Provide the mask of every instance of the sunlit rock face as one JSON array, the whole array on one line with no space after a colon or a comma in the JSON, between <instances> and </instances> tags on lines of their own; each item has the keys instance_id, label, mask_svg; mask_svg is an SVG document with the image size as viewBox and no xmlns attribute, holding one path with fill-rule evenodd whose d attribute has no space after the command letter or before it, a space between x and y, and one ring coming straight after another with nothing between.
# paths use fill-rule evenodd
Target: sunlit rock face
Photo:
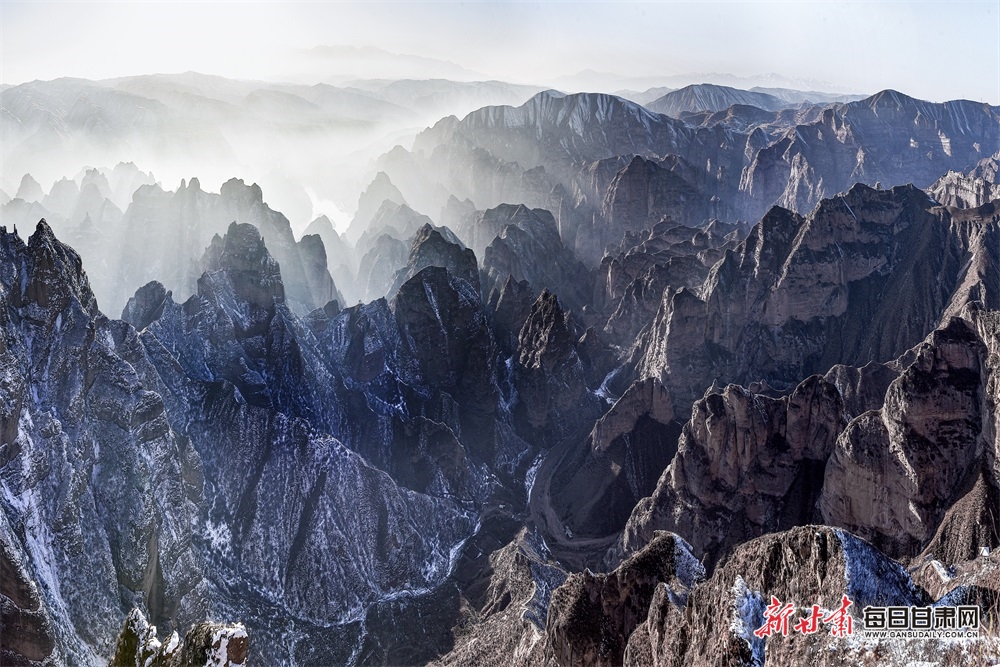
<instances>
[{"instance_id":1,"label":"sunlit rock face","mask_svg":"<svg viewBox=\"0 0 1000 667\"><path fill-rule=\"evenodd\" d=\"M622 538L623 553L635 552L659 528L690 534L693 547L711 564L751 537L811 522L843 527L871 542L892 557L910 559L926 548L957 561L990 539L991 530L974 531L956 526L956 516L974 514L997 485L995 473L988 473L995 450L996 361L987 350L996 344L993 313L966 310L968 319L954 318L887 367L852 370L842 366L800 383L790 394L777 399L733 385L709 391L694 407L680 437L677 454L660 479L655 492L637 504Z\"/></svg>"},{"instance_id":2,"label":"sunlit rock face","mask_svg":"<svg viewBox=\"0 0 1000 667\"><path fill-rule=\"evenodd\" d=\"M713 665L725 661L738 665L763 664L763 657L778 664L798 664L809 660L824 665L840 665L846 659L864 664L863 660L890 653L887 646L857 642L855 637L834 637L826 624L815 634L790 633L786 636L757 637L752 633L762 625L763 613L772 596L805 612L815 603L827 614L841 606L844 594L851 598L852 627L860 625L860 609L869 604L919 605L931 602L901 566L864 541L844 531L822 526L805 526L785 532L771 534L744 543L705 582L695 587L684 604L678 605L668 589L658 587L645 622L629 639L625 665ZM903 665L920 654L923 646L914 646L887 664ZM801 617L800 611L790 625Z\"/></svg>"},{"instance_id":3,"label":"sunlit rock face","mask_svg":"<svg viewBox=\"0 0 1000 667\"><path fill-rule=\"evenodd\" d=\"M941 204L958 208L977 208L1000 198L1000 183L997 176L1000 171L1000 152L982 160L972 169L966 172L950 171L932 184L927 190Z\"/></svg>"},{"instance_id":4,"label":"sunlit rock face","mask_svg":"<svg viewBox=\"0 0 1000 667\"><path fill-rule=\"evenodd\" d=\"M998 230L991 207L960 212L938 206L924 193L909 186L882 192L859 185L844 195L823 202L806 218L777 207L767 214L744 241L715 265L699 291L686 288L665 292L654 323L635 347L638 376L659 376L681 406L696 398L714 381L744 383L760 379L785 390L810 373L823 372L838 362L859 365L896 358L974 299L988 308L997 308L998 293L990 276L997 262Z\"/></svg>"}]
</instances>

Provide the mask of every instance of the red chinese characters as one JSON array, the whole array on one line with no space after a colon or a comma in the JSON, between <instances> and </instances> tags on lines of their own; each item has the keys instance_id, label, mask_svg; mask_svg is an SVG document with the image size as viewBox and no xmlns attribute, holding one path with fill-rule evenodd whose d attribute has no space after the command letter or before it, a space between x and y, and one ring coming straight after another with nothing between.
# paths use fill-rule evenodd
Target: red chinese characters
<instances>
[{"instance_id":1,"label":"red chinese characters","mask_svg":"<svg viewBox=\"0 0 1000 667\"><path fill-rule=\"evenodd\" d=\"M853 604L846 594L842 598L841 606L836 610L827 616L823 618L823 622L833 625L831 634L836 637L844 637L853 634L853 619L847 611L849 607Z\"/></svg>"},{"instance_id":2,"label":"red chinese characters","mask_svg":"<svg viewBox=\"0 0 1000 667\"><path fill-rule=\"evenodd\" d=\"M764 637L774 634L779 633L784 636L788 636L788 619L795 611L794 607L791 603L787 603L783 606L777 598L772 595L771 603L764 611L765 624L753 632L756 637Z\"/></svg>"},{"instance_id":3,"label":"red chinese characters","mask_svg":"<svg viewBox=\"0 0 1000 667\"><path fill-rule=\"evenodd\" d=\"M792 631L807 635L817 633L822 625L830 626L830 633L835 637L846 637L853 634L853 619L848 610L854 604L845 594L842 598L840 607L827 614L823 613L820 606L815 604L811 606L806 614L798 619L792 627ZM764 623L752 633L757 637L763 638L773 635L789 636L789 622L796 610L792 603L783 603L772 595L771 602L764 610Z\"/></svg>"}]
</instances>

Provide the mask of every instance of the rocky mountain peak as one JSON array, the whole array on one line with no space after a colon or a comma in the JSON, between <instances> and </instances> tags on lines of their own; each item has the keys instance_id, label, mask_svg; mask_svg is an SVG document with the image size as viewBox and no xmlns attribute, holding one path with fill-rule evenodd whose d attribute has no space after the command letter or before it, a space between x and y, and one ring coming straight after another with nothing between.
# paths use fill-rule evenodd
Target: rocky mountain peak
<instances>
[{"instance_id":1,"label":"rocky mountain peak","mask_svg":"<svg viewBox=\"0 0 1000 667\"><path fill-rule=\"evenodd\" d=\"M248 210L255 205L263 204L263 192L259 185L255 183L248 185L242 179L232 178L221 185L220 194L223 198L232 202L238 206L241 210ZM192 179L190 187L194 187L198 179Z\"/></svg>"},{"instance_id":2,"label":"rocky mountain peak","mask_svg":"<svg viewBox=\"0 0 1000 667\"><path fill-rule=\"evenodd\" d=\"M268 251L259 230L252 224L232 222L221 242L221 250L216 258L210 251L205 252L207 261L205 270L209 272L221 272L227 275L237 294L250 303L266 309L272 308L275 300L284 300L284 289L279 266Z\"/></svg>"},{"instance_id":3,"label":"rocky mountain peak","mask_svg":"<svg viewBox=\"0 0 1000 667\"><path fill-rule=\"evenodd\" d=\"M644 622L655 594L662 589L674 605L683 608L690 591L705 575L705 570L691 553L690 546L678 536L665 532L658 532L644 550L631 557L610 573L574 573L552 594L545 634L547 653L555 664L621 665L630 636L638 625Z\"/></svg>"},{"instance_id":4,"label":"rocky mountain peak","mask_svg":"<svg viewBox=\"0 0 1000 667\"><path fill-rule=\"evenodd\" d=\"M742 90L726 86L710 84L694 84L670 92L646 105L650 110L680 119L685 113L703 112L718 112L736 105L743 105L770 111L774 111L794 105L768 93Z\"/></svg>"},{"instance_id":5,"label":"rocky mountain peak","mask_svg":"<svg viewBox=\"0 0 1000 667\"><path fill-rule=\"evenodd\" d=\"M384 171L379 171L369 185L360 195L356 212L347 230L347 237L355 243L368 228L386 201L399 205L408 203L403 195Z\"/></svg>"},{"instance_id":6,"label":"rocky mountain peak","mask_svg":"<svg viewBox=\"0 0 1000 667\"><path fill-rule=\"evenodd\" d=\"M901 110L918 102L919 101L914 98L892 89L886 89L876 93L869 97L854 104L867 106L875 110L884 109L890 109Z\"/></svg>"},{"instance_id":7,"label":"rocky mountain peak","mask_svg":"<svg viewBox=\"0 0 1000 667\"><path fill-rule=\"evenodd\" d=\"M22 257L10 259L20 264L19 284L11 285L11 301L17 307L28 307L33 317L46 321L53 320L75 300L86 313L95 316L99 313L97 302L91 289L79 255L73 249L59 241L46 221L41 219L25 247L11 239L4 243L4 251L11 252L20 246Z\"/></svg>"},{"instance_id":8,"label":"rocky mountain peak","mask_svg":"<svg viewBox=\"0 0 1000 667\"><path fill-rule=\"evenodd\" d=\"M544 289L535 302L519 334L520 364L527 368L543 368L548 371L552 371L556 364L576 356L574 345L575 339L571 315L562 308L556 295Z\"/></svg>"},{"instance_id":9,"label":"rocky mountain peak","mask_svg":"<svg viewBox=\"0 0 1000 667\"><path fill-rule=\"evenodd\" d=\"M40 202L44 197L44 193L39 183L28 173L23 176L15 196L16 199L21 199L27 202Z\"/></svg>"},{"instance_id":10,"label":"rocky mountain peak","mask_svg":"<svg viewBox=\"0 0 1000 667\"><path fill-rule=\"evenodd\" d=\"M665 590L654 595L644 627L630 638L627 655L646 664L690 665L696 667L724 664L747 666L767 664L813 664L827 666L876 663L881 650L847 638L835 638L827 627L812 635L789 632L788 636L758 637L752 632L763 624L763 612L772 597L801 609L817 603L825 615L840 608L846 594L852 603L846 610L857 629L865 605L922 605L931 602L901 566L865 542L844 531L822 526L809 525L751 540L738 547L731 557L688 597L686 608L679 609ZM890 664L908 664L905 659Z\"/></svg>"},{"instance_id":11,"label":"rocky mountain peak","mask_svg":"<svg viewBox=\"0 0 1000 667\"><path fill-rule=\"evenodd\" d=\"M156 626L150 625L140 609L133 609L126 618L116 643L114 655L108 667L132 667L139 664L145 667L174 667L192 665L211 665L215 667L245 667L250 653L250 641L246 630L241 623L199 623L191 627L182 640L175 630L162 641L158 639Z\"/></svg>"},{"instance_id":12,"label":"rocky mountain peak","mask_svg":"<svg viewBox=\"0 0 1000 667\"><path fill-rule=\"evenodd\" d=\"M1000 198L1000 151L991 156L979 161L975 167L967 172L950 171L936 181L926 191L943 205L965 208L976 208Z\"/></svg>"},{"instance_id":13,"label":"rocky mountain peak","mask_svg":"<svg viewBox=\"0 0 1000 667\"><path fill-rule=\"evenodd\" d=\"M320 215L311 222L305 233L308 234L317 234L333 232L335 231L334 225L327 215Z\"/></svg>"},{"instance_id":14,"label":"rocky mountain peak","mask_svg":"<svg viewBox=\"0 0 1000 667\"><path fill-rule=\"evenodd\" d=\"M475 253L470 249L463 247L457 238L446 228L439 229L428 223L418 229L412 240L407 265L397 273L393 286L389 291L390 295L396 292L405 281L427 267L432 266L444 267L453 275L469 283L478 294L480 290L479 271Z\"/></svg>"},{"instance_id":15,"label":"rocky mountain peak","mask_svg":"<svg viewBox=\"0 0 1000 667\"><path fill-rule=\"evenodd\" d=\"M171 292L165 289L163 285L156 281L152 281L139 289L127 304L121 315L121 319L129 323L139 331L143 330L159 318L171 296Z\"/></svg>"},{"instance_id":16,"label":"rocky mountain peak","mask_svg":"<svg viewBox=\"0 0 1000 667\"><path fill-rule=\"evenodd\" d=\"M681 224L693 227L710 218L715 211L710 211L708 199L676 173L652 160L635 155L629 163L616 174L603 200L601 211L609 226L606 235L608 240L615 237L620 238L624 231L651 228L665 219Z\"/></svg>"}]
</instances>

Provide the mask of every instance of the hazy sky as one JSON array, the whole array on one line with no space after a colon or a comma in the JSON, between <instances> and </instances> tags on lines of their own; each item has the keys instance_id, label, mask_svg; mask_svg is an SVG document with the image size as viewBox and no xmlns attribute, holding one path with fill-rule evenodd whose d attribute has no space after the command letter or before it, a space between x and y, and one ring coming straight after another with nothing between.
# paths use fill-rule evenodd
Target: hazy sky
<instances>
[{"instance_id":1,"label":"hazy sky","mask_svg":"<svg viewBox=\"0 0 1000 667\"><path fill-rule=\"evenodd\" d=\"M376 71L345 57L325 61L309 55L308 48L323 45L374 46L385 50L449 61L475 76L551 85L564 76L588 69L638 78L698 72L725 72L743 76L772 72L817 82L840 91L871 92L890 87L935 101L960 97L1000 104L1000 0L975 0L964 2L654 2L632 3L568 2L300 2L0 2L0 82L11 83L67 76L98 78L156 72L196 71L234 77L305 81L342 76L388 76L398 64L400 76L414 76L420 64L384 61ZM447 67L424 62L429 76L448 75Z\"/></svg>"}]
</instances>

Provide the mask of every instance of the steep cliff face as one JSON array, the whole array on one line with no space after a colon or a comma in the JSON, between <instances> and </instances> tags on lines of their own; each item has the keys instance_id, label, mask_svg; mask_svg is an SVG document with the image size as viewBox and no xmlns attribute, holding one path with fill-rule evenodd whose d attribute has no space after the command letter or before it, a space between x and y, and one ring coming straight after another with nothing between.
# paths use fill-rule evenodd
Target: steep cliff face
<instances>
[{"instance_id":1,"label":"steep cliff face","mask_svg":"<svg viewBox=\"0 0 1000 667\"><path fill-rule=\"evenodd\" d=\"M927 192L944 205L959 208L977 208L1000 198L1000 183L997 176L1000 171L1000 151L992 156L983 159L972 169L967 172L950 171L928 187Z\"/></svg>"},{"instance_id":2,"label":"steep cliff face","mask_svg":"<svg viewBox=\"0 0 1000 667\"><path fill-rule=\"evenodd\" d=\"M481 601L473 600L455 647L436 664L453 665L499 661L505 664L577 665L621 665L633 630L644 627L650 604L664 593L671 603L683 609L691 590L705 578L705 571L682 538L668 533L659 533L647 547L611 572L595 574L589 571L569 575L553 561L537 533L522 531L514 541L490 555L492 575Z\"/></svg>"},{"instance_id":3,"label":"steep cliff face","mask_svg":"<svg viewBox=\"0 0 1000 667\"><path fill-rule=\"evenodd\" d=\"M514 423L522 437L543 447L548 448L583 435L587 426L601 414L600 398L588 390L583 366L576 348L577 337L571 315L563 309L555 295L544 290L533 305L519 335L518 346L513 359L513 373L518 399L513 408Z\"/></svg>"},{"instance_id":4,"label":"steep cliff face","mask_svg":"<svg viewBox=\"0 0 1000 667\"><path fill-rule=\"evenodd\" d=\"M575 536L602 537L615 534L623 528L636 503L653 492L661 473L674 458L680 426L674 419L670 398L663 386L653 378L633 384L594 425L588 436L573 444L571 451L556 465L550 491L553 508Z\"/></svg>"},{"instance_id":5,"label":"steep cliff face","mask_svg":"<svg viewBox=\"0 0 1000 667\"><path fill-rule=\"evenodd\" d=\"M713 266L724 257L727 250L735 249L745 233L741 227L716 221L703 228L676 225L670 221L664 221L640 232L627 234L617 246L608 248L597 270L594 282L593 307L606 320L602 329L609 339L626 346L654 319L665 292L685 288L695 290L701 287Z\"/></svg>"},{"instance_id":6,"label":"steep cliff face","mask_svg":"<svg viewBox=\"0 0 1000 667\"><path fill-rule=\"evenodd\" d=\"M979 301L988 308L996 308L999 295L990 276L1000 260L1000 228L990 207L962 213L936 206L923 192L910 187L879 191L858 185L848 193L823 202L807 219L782 209L772 209L741 244L714 267L699 292L683 289L665 293L652 327L637 344L639 377L659 376L680 406L699 396L712 381L745 383L762 379L777 387L788 387L810 373L823 372L837 363L861 364L892 359L908 349L970 301Z\"/></svg>"},{"instance_id":7,"label":"steep cliff face","mask_svg":"<svg viewBox=\"0 0 1000 667\"><path fill-rule=\"evenodd\" d=\"M553 215L546 210L504 205L485 212L482 221L477 224L488 230L499 229L489 242L482 254L483 289L488 292L502 285L509 275L516 281L527 281L534 291L548 290L558 295L572 309L579 309L587 302L586 286L587 271L571 250L562 243Z\"/></svg>"},{"instance_id":8,"label":"steep cliff face","mask_svg":"<svg viewBox=\"0 0 1000 667\"><path fill-rule=\"evenodd\" d=\"M602 204L602 214L608 224L617 232L650 228L665 218L686 226L695 226L711 217L708 198L671 170L660 166L655 162L636 155L628 165L618 172L608 188Z\"/></svg>"},{"instance_id":9,"label":"steep cliff face","mask_svg":"<svg viewBox=\"0 0 1000 667\"><path fill-rule=\"evenodd\" d=\"M203 587L202 560L193 545L201 495L199 454L173 428L162 397L167 392L129 325L102 317L76 252L57 241L43 220L26 244L16 235L0 230L3 272L0 276L3 384L2 485L4 562L12 582L25 582L9 599L27 612L32 629L22 644L3 648L32 659L88 663L110 653L124 605L142 603L164 627L177 627L196 618Z\"/></svg>"},{"instance_id":10,"label":"steep cliff face","mask_svg":"<svg viewBox=\"0 0 1000 667\"><path fill-rule=\"evenodd\" d=\"M868 540L893 557L908 559L925 550L954 560L996 540L988 523L971 533L963 518L976 517L996 486L995 472L986 473L995 457L996 358L986 351L997 344L992 315L974 308L966 311L967 319L955 318L884 370L834 368L823 378L815 376L798 385L790 395L776 400L732 385L695 403L692 415L681 435L677 453L652 494L637 505L623 536L624 553L631 553L648 540L654 529L667 529L690 535L694 549L711 563L753 536L815 521L843 527Z\"/></svg>"},{"instance_id":11,"label":"steep cliff face","mask_svg":"<svg viewBox=\"0 0 1000 667\"><path fill-rule=\"evenodd\" d=\"M993 147L1000 138L1000 115L989 105L962 100L936 104L915 99L892 90L885 90L868 98L825 110L819 121L790 128L785 136L759 151L744 172L741 181L741 191L763 204L772 202L802 213L810 210L822 199L847 189L855 183L898 185L909 182L925 188L950 169L966 169L994 151Z\"/></svg>"},{"instance_id":12,"label":"steep cliff face","mask_svg":"<svg viewBox=\"0 0 1000 667\"><path fill-rule=\"evenodd\" d=\"M889 387L881 410L860 415L840 435L827 468L819 507L827 523L846 527L889 553L914 556L933 536L947 509L959 499L955 492L979 471L987 451L994 455L996 444L988 429L984 434L985 396L988 377L998 369L986 367L986 349L974 328L962 320L954 319L944 328L933 332L924 344L913 350L913 361Z\"/></svg>"},{"instance_id":13,"label":"steep cliff face","mask_svg":"<svg viewBox=\"0 0 1000 667\"><path fill-rule=\"evenodd\" d=\"M815 663L821 665L864 664L867 659L883 664L902 665L923 655L942 658L947 646L944 642L919 642L896 655L890 642L858 642L855 637L835 637L823 623L815 634L792 632L790 627L816 604L825 616L840 608L844 594L854 603L849 608L854 628L859 628L861 611L866 605L921 605L930 602L925 593L916 586L902 567L850 533L821 526L807 526L769 535L742 544L706 582L696 587L680 609L666 591L656 590L643 631L632 634L625 663L631 665L746 665ZM763 624L763 614L772 597L795 607L795 616L789 623L789 634L758 637L752 633ZM960 646L953 656L962 655Z\"/></svg>"},{"instance_id":14,"label":"steep cliff face","mask_svg":"<svg viewBox=\"0 0 1000 667\"><path fill-rule=\"evenodd\" d=\"M485 467L510 476L528 447L496 421L495 347L478 290L443 268L428 267L403 284L393 302L311 316L309 329L287 308L282 275L254 225L234 225L207 252L198 294L179 305L162 285L153 283L140 290L124 312L130 323L106 320L99 312L77 255L41 224L28 243L3 232L4 429L3 438L4 567L23 585L3 591L29 630L27 640L5 650L90 663L110 653L125 611L139 605L166 632L210 615L243 619L259 639L264 661L309 660L310 650L267 619L295 617L306 636L325 636L328 660L350 661L371 608L397 595L422 595L440 586L451 570L461 545L477 528L477 509L492 490ZM400 483L327 434L334 433L396 475Z\"/></svg>"},{"instance_id":15,"label":"steep cliff face","mask_svg":"<svg viewBox=\"0 0 1000 667\"><path fill-rule=\"evenodd\" d=\"M458 632L454 648L433 665L458 665L498 663L527 666L542 664L545 659L545 633L552 592L565 582L567 574L551 557L537 532L525 529L520 532L514 541L490 555L491 577L481 600L470 601L471 607L465 620L465 632Z\"/></svg>"},{"instance_id":16,"label":"steep cliff face","mask_svg":"<svg viewBox=\"0 0 1000 667\"><path fill-rule=\"evenodd\" d=\"M370 242L366 251L360 258L356 284L359 301L367 303L386 296L392 288L395 275L405 268L408 254L407 247L403 241L389 234L381 234Z\"/></svg>"},{"instance_id":17,"label":"steep cliff face","mask_svg":"<svg viewBox=\"0 0 1000 667\"><path fill-rule=\"evenodd\" d=\"M331 220L326 215L315 218L304 231L304 235L316 235L321 239L326 256L329 272L336 286L343 296L342 306L353 304L360 300L355 283L358 269L358 258L355 254L354 249L345 237L337 233Z\"/></svg>"},{"instance_id":18,"label":"steep cliff face","mask_svg":"<svg viewBox=\"0 0 1000 667\"><path fill-rule=\"evenodd\" d=\"M622 541L627 554L636 550L658 530L670 530L691 537L692 548L710 564L736 545L761 534L818 520L815 505L820 491L824 467L839 433L846 426L844 404L835 386L817 375L800 384L789 396L775 399L732 385L717 393L710 393L695 403L689 421L684 425L677 447L677 454L660 479L654 493L636 504Z\"/></svg>"},{"instance_id":19,"label":"steep cliff face","mask_svg":"<svg viewBox=\"0 0 1000 667\"><path fill-rule=\"evenodd\" d=\"M424 225L414 235L411 242L409 256L406 266L398 272L388 293L390 297L396 293L402 284L425 268L432 266L445 268L453 275L466 281L476 292L480 292L478 264L475 253L470 249L463 247L458 239L446 228L437 229L430 225Z\"/></svg>"},{"instance_id":20,"label":"steep cliff face","mask_svg":"<svg viewBox=\"0 0 1000 667\"><path fill-rule=\"evenodd\" d=\"M704 569L693 555L684 540L673 534L659 532L647 546L607 574L594 574L588 571L572 574L552 595L546 626L546 664L564 665L577 664L600 665L618 665L622 662L629 639L636 627L645 621L654 595L667 598L671 603L683 609L690 591L704 576Z\"/></svg>"}]
</instances>

